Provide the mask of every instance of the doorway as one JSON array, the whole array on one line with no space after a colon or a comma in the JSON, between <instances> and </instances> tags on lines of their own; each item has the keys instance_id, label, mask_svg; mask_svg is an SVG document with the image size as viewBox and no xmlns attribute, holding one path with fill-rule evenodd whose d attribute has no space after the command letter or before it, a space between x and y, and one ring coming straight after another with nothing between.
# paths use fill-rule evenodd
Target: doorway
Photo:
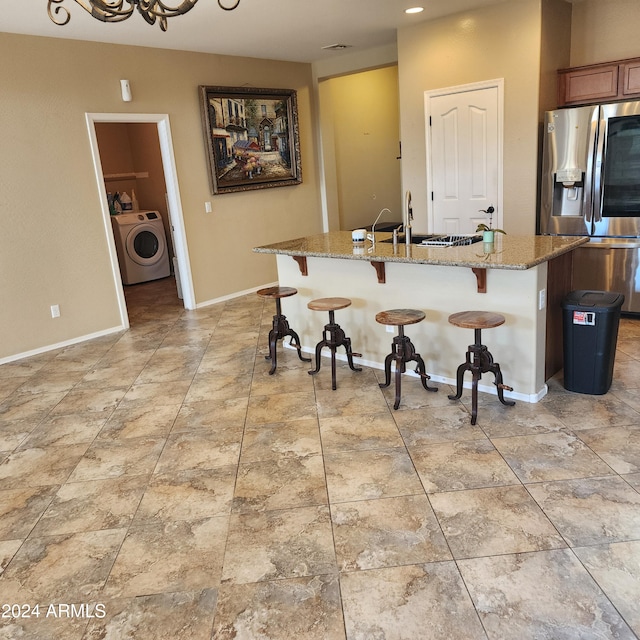
<instances>
[{"instance_id":1,"label":"doorway","mask_svg":"<svg viewBox=\"0 0 640 640\"><path fill-rule=\"evenodd\" d=\"M97 114L87 113L86 117L98 189L100 194L105 234L111 258L111 265L123 329L130 325L115 243L111 227L111 220L96 127L97 123L152 123L156 125L166 189L166 206L168 213L170 233L174 246L177 285L182 294L185 309L195 309L195 299L182 210L168 114Z\"/></svg>"},{"instance_id":2,"label":"doorway","mask_svg":"<svg viewBox=\"0 0 640 640\"><path fill-rule=\"evenodd\" d=\"M493 205L496 211L493 221L494 226L500 227L502 219L502 200L503 80L499 79L485 82L425 92L425 106L427 141L427 171L431 192L428 201L428 220L430 232L452 234L475 232L478 223L487 221L482 211Z\"/></svg>"}]
</instances>

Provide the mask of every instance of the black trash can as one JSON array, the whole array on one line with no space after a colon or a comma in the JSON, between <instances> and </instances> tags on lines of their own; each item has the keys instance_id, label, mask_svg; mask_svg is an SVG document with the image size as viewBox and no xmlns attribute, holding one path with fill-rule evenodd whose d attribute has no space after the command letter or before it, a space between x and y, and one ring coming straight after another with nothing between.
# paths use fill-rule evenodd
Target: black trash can
<instances>
[{"instance_id":1,"label":"black trash can","mask_svg":"<svg viewBox=\"0 0 640 640\"><path fill-rule=\"evenodd\" d=\"M607 393L612 383L613 372L621 306L624 301L624 295L616 292L578 290L568 294L563 301L564 375L564 387L570 391L587 394L600 395Z\"/></svg>"}]
</instances>

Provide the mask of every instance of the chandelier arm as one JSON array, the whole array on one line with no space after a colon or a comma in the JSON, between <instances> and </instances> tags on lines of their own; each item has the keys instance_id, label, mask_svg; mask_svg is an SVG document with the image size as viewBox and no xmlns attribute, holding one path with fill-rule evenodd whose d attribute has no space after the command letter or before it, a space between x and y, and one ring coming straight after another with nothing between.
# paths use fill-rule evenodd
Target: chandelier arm
<instances>
[{"instance_id":1,"label":"chandelier arm","mask_svg":"<svg viewBox=\"0 0 640 640\"><path fill-rule=\"evenodd\" d=\"M180 0L178 6L168 6L164 0L74 0L77 4L95 18L104 22L119 22L128 19L136 8L148 24L153 25L157 20L162 31L167 31L167 18L185 14L194 7L198 0ZM68 9L60 4L66 0L48 0L47 11L50 18L56 25L62 26L70 22L70 13ZM226 11L231 11L238 7L240 0L235 0L231 6L224 6L221 0L217 0L219 7Z\"/></svg>"}]
</instances>

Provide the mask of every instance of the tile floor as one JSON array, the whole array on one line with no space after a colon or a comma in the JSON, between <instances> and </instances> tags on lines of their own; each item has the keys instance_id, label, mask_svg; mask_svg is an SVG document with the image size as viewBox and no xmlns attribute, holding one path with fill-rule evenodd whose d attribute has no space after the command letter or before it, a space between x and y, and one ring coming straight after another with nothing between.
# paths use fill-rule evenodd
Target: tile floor
<instances>
[{"instance_id":1,"label":"tile floor","mask_svg":"<svg viewBox=\"0 0 640 640\"><path fill-rule=\"evenodd\" d=\"M0 638L51 640L350 639L419 639L562 640L640 637L640 320L622 320L612 391L602 397L567 393L558 379L540 404L503 407L492 397L482 397L478 426L469 424L468 391L461 402L448 401L446 384L435 394L425 392L415 378L405 380L401 410L391 411L393 390L379 390L380 371L338 369L338 389L331 392L329 366L312 378L292 351L281 351L277 373L270 377L264 355L273 309L254 294L190 313L180 307L171 279L128 288L131 330L0 367Z\"/></svg>"}]
</instances>

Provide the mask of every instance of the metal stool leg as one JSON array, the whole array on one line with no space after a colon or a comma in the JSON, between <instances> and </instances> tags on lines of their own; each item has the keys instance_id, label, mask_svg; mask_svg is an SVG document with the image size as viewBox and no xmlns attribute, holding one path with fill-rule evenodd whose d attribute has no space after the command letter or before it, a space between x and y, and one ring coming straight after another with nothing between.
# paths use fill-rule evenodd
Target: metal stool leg
<instances>
[{"instance_id":1,"label":"metal stool leg","mask_svg":"<svg viewBox=\"0 0 640 640\"><path fill-rule=\"evenodd\" d=\"M502 374L498 363L494 363L492 354L488 350L486 346L482 344L481 335L481 329L474 329L474 344L469 346L466 355L466 362L460 365L457 370L457 392L448 396L452 401L461 398L463 387L463 376L466 371L470 371L472 375L472 401L471 424L476 425L478 410L478 383L484 373L490 372L494 374L498 397L502 404L509 406L515 405L515 401L505 400L503 392L507 390L512 391L511 387L503 384Z\"/></svg>"},{"instance_id":2,"label":"metal stool leg","mask_svg":"<svg viewBox=\"0 0 640 640\"><path fill-rule=\"evenodd\" d=\"M282 314L280 298L276 298L276 315L273 316L273 326L269 333L269 354L264 358L271 361L271 367L269 373L270 376L275 372L277 364L277 341L290 335L290 345L296 348L300 360L306 362L311 362L311 358L306 358L302 356L300 340L298 334L290 327L286 317Z\"/></svg>"},{"instance_id":3,"label":"metal stool leg","mask_svg":"<svg viewBox=\"0 0 640 640\"><path fill-rule=\"evenodd\" d=\"M332 390L336 390L337 386L336 381L336 351L337 347L344 346L346 350L348 363L350 368L355 371L362 371L361 367L356 367L353 362L353 357L361 357L361 354L352 352L351 345L351 340L345 334L341 327L335 323L335 314L333 310L329 310L329 323L324 327L323 336L323 340L318 343L315 350L316 365L315 369L308 371L309 375L314 375L319 372L321 365L321 352L323 347L328 347L331 352L331 364Z\"/></svg>"}]
</instances>

